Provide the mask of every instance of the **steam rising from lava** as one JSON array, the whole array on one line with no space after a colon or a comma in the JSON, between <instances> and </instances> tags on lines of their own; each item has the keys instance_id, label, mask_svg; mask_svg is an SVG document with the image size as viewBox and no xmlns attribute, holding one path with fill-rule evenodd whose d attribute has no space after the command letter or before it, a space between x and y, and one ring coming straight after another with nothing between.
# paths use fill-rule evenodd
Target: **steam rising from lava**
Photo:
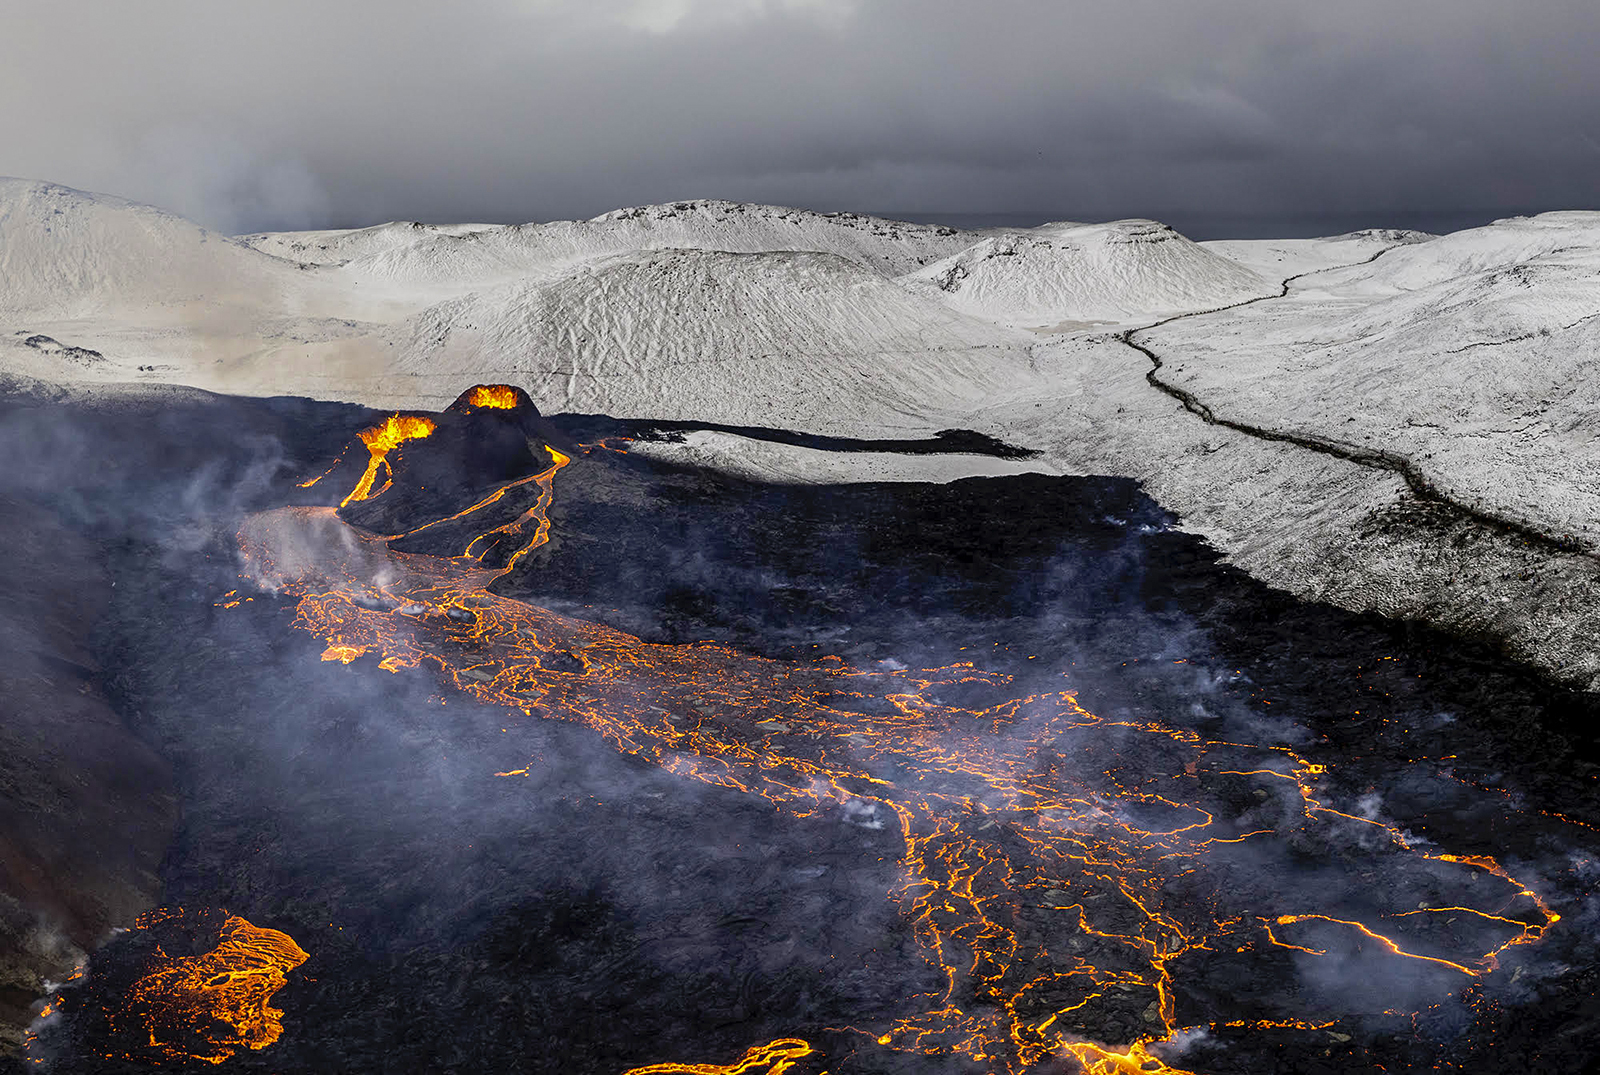
<instances>
[{"instance_id":1,"label":"steam rising from lava","mask_svg":"<svg viewBox=\"0 0 1600 1075\"><path fill-rule=\"evenodd\" d=\"M548 461L384 535L351 524L349 514L422 493L404 475L440 472L451 460L435 419L399 415L361 435L369 463L340 509L286 508L247 519L239 540L253 578L298 598L295 626L325 640L324 661L373 658L390 671L429 663L463 693L523 715L584 723L622 750L684 777L756 795L793 816L884 817L899 827L904 847L897 898L944 985L890 1025L859 1029L860 1046L966 1057L990 1070L1018 1072L1070 1055L1089 1073L1178 1073L1157 1053L1194 1031L1179 1009L1180 984L1188 968L1221 957L1279 969L1286 960L1344 959L1374 976L1378 1006L1389 1003L1376 979L1405 979L1405 1002L1467 999L1509 948L1538 942L1558 919L1537 892L1488 856L1457 855L1425 847L1388 822L1337 808L1324 764L1282 741L1247 742L1207 737L1180 722L1110 719L1084 710L1069 690L1013 695L1010 677L965 663L932 669L856 668L834 657L802 664L758 658L718 644L664 645L492 593L489 587L549 540L555 478L575 458L530 438L525 458ZM1211 1026L1325 1028L1343 1013L1315 997L1212 1014ZM656 1064L634 1073L779 1074L813 1051L804 1040L784 1039L754 1048L732 1066ZM477 386L451 407L467 437L477 416L538 417L524 393L506 386ZM1144 1031L1110 1044L1098 1030L1133 997L1144 1011ZM400 551L393 544L426 532L441 539L467 528L453 556ZM1272 894L1234 882L1245 871L1276 871ZM1448 894L1419 908L1417 892ZM1381 867L1387 887L1362 880Z\"/></svg>"}]
</instances>

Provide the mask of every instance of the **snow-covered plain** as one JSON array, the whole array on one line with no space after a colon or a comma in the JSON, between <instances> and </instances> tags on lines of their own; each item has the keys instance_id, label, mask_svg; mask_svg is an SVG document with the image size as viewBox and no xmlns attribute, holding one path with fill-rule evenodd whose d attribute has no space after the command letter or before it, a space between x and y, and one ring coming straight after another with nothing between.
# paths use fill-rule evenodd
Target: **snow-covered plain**
<instances>
[{"instance_id":1,"label":"snow-covered plain","mask_svg":"<svg viewBox=\"0 0 1600 1075\"><path fill-rule=\"evenodd\" d=\"M1600 690L1600 448L1600 377L1600 213L1550 213L1441 237L1380 230L1324 239L1194 242L1151 220L976 231L707 200L620 210L591 220L513 226L389 224L362 230L222 237L160 210L43 183L0 179L0 373L14 388L81 395L174 385L245 394L301 394L386 407L439 408L474 381L510 381L525 387L543 410L706 421L882 440L963 426L1042 452L1029 461L820 452L707 432L645 449L768 481L933 480L1021 470L1129 475L1246 570L1299 594L1496 638L1511 652L1574 684Z\"/></svg>"}]
</instances>

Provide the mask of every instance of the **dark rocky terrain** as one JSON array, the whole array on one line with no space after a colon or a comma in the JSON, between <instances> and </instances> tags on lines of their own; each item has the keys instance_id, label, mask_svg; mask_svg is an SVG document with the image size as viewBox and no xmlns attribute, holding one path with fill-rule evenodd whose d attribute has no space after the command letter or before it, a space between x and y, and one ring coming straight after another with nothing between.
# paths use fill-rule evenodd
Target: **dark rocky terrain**
<instances>
[{"instance_id":1,"label":"dark rocky terrain","mask_svg":"<svg viewBox=\"0 0 1600 1075\"><path fill-rule=\"evenodd\" d=\"M0 444L14 449L5 520L29 555L7 559L18 581L58 581L5 611L18 654L42 649L39 697L13 691L4 729L31 772L83 789L69 806L34 811L136 853L129 866L91 856L112 880L134 877L165 848L159 884L130 885L92 921L101 932L147 903L224 907L291 935L312 956L277 996L287 1031L274 1047L227 1062L241 1071L618 1071L659 1060L729 1061L752 1043L794 1033L814 1042L834 1072L968 1070L960 1063L879 1050L845 1027L880 1027L936 985L888 891L897 883L898 834L824 816L795 820L735 791L691 784L613 749L585 728L479 705L442 687L432 672L319 662L320 640L290 629L295 602L264 592L222 609L241 582L231 533L242 513L289 503L329 503L324 488L299 489L380 414L299 400L238 400L188 395L82 408L10 404L0 414ZM1350 1017L1327 1031L1219 1030L1178 1061L1201 1072L1583 1069L1600 1058L1588 825L1600 825L1593 698L1553 687L1484 648L1406 625L1296 601L1242 576L1123 479L977 478L942 486L769 487L595 450L557 476L550 539L494 590L663 643L713 639L772 657L936 665L966 659L1016 676L1019 691L1067 682L1090 712L1156 720L1201 704L1229 719L1299 724L1349 790L1375 789L1413 831L1465 854L1508 854L1537 869L1559 899L1564 928L1482 989L1474 1005L1445 1004L1416 1018ZM143 1070L101 1057L106 1010L139 954L137 935L99 950L85 984L61 993L64 1016L42 1032L34 1055L65 1072ZM1197 1021L1244 994L1266 1006L1303 987L1286 961L1274 981L1247 981L1221 958L1184 976L1179 1010ZM58 866L32 907L80 904L102 880ZM641 432L627 422L556 416L556 427L577 442ZM1104 1029L1108 1041L1137 1034L1144 1002L1129 1000ZM21 811L42 792L16 779L3 807ZM79 711L60 702L81 683L103 701ZM66 722L59 733L30 739L40 709ZM445 550L454 536L439 532L401 547ZM117 766L73 775L99 757ZM169 845L173 793L182 812Z\"/></svg>"}]
</instances>

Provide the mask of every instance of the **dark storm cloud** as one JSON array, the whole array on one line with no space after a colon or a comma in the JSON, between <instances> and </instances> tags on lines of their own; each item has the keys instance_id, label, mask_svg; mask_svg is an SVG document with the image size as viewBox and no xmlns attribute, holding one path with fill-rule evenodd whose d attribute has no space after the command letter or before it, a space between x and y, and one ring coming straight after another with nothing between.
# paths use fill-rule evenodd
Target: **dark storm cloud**
<instances>
[{"instance_id":1,"label":"dark storm cloud","mask_svg":"<svg viewBox=\"0 0 1600 1075\"><path fill-rule=\"evenodd\" d=\"M0 171L154 201L229 230L363 224L394 218L497 221L582 216L629 204L702 196L905 213L1039 213L1068 218L1158 214L1208 231L1205 221L1278 221L1286 231L1343 214L1377 224L1417 217L1595 206L1600 157L1600 9L1589 0L1541 0L1515 5L1469 0L1345 0L1335 5L1256 0L1029 0L460 0L456 3L97 4L79 0L8 15L8 62L0 71Z\"/></svg>"}]
</instances>

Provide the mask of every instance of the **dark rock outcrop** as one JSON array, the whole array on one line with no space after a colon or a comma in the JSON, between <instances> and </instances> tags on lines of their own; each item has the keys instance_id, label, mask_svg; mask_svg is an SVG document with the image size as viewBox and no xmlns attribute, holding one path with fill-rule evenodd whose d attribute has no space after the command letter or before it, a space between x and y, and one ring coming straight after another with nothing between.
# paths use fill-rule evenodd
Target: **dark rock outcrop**
<instances>
[{"instance_id":1,"label":"dark rock outcrop","mask_svg":"<svg viewBox=\"0 0 1600 1075\"><path fill-rule=\"evenodd\" d=\"M156 872L177 818L169 766L129 731L102 692L89 638L106 604L110 584L90 541L62 526L50 512L24 501L0 498L0 606L0 1042L12 1047L20 1041L44 980L66 978L88 950L154 903L160 887Z\"/></svg>"}]
</instances>

